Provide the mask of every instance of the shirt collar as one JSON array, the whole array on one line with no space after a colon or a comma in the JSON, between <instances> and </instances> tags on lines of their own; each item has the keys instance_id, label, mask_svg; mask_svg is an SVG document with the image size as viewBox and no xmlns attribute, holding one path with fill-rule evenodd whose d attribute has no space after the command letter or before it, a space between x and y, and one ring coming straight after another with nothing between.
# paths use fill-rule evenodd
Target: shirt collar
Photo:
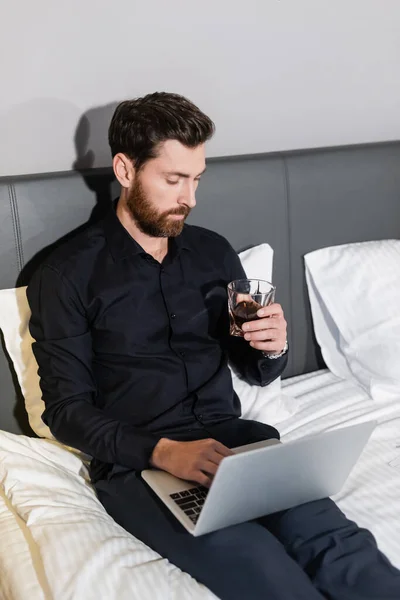
<instances>
[{"instance_id":1,"label":"shirt collar","mask_svg":"<svg viewBox=\"0 0 400 600\"><path fill-rule=\"evenodd\" d=\"M118 199L112 202L111 209L104 219L103 223L106 240L114 260L122 259L128 256L142 255L146 254L145 250L139 244L128 232L117 217L116 210ZM192 250L188 238L188 230L189 226L185 225L182 232L179 236L169 239L174 244L178 254L181 249Z\"/></svg>"}]
</instances>

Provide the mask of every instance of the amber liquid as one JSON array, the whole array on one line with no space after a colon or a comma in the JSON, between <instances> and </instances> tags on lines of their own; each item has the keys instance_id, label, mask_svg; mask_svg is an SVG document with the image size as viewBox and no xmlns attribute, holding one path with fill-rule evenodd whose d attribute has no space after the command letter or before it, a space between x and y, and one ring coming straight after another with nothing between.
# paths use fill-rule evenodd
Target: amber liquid
<instances>
[{"instance_id":1,"label":"amber liquid","mask_svg":"<svg viewBox=\"0 0 400 600\"><path fill-rule=\"evenodd\" d=\"M232 335L243 335L242 327L245 322L254 320L258 318L257 312L261 307L261 305L254 301L240 301L235 307L232 311L232 315L233 325L235 332L230 331Z\"/></svg>"}]
</instances>

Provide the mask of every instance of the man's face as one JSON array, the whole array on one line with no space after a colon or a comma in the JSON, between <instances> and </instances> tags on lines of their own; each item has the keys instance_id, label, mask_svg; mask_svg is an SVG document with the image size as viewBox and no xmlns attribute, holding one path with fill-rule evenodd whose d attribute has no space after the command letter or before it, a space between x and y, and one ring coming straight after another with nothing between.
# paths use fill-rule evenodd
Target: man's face
<instances>
[{"instance_id":1,"label":"man's face","mask_svg":"<svg viewBox=\"0 0 400 600\"><path fill-rule=\"evenodd\" d=\"M204 145L189 149L176 140L169 140L160 145L157 157L148 161L136 175L133 185L127 196L127 205L137 225L142 232L153 237L175 237L181 233L185 220L196 203L195 194L201 175L205 169L205 152Z\"/></svg>"}]
</instances>

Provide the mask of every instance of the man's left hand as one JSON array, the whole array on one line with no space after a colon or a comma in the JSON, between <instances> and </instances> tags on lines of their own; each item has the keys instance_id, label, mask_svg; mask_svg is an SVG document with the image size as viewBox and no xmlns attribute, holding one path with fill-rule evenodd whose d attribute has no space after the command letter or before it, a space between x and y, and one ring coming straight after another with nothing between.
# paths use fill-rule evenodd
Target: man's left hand
<instances>
[{"instance_id":1,"label":"man's left hand","mask_svg":"<svg viewBox=\"0 0 400 600\"><path fill-rule=\"evenodd\" d=\"M275 303L258 310L257 314L259 318L255 320L249 321L243 324L242 328L244 332L244 338L251 343L249 344L254 348L267 353L274 354L278 354L282 352L285 346L287 337L287 323L284 317L283 309L280 304Z\"/></svg>"}]
</instances>

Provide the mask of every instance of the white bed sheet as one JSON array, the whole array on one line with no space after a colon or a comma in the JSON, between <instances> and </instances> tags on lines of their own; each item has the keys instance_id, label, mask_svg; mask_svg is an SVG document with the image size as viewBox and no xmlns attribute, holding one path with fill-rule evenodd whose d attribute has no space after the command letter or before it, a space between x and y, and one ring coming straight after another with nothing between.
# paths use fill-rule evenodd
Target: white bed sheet
<instances>
[{"instance_id":1,"label":"white bed sheet","mask_svg":"<svg viewBox=\"0 0 400 600\"><path fill-rule=\"evenodd\" d=\"M113 522L99 503L87 479L87 472L81 460L56 443L0 432L0 569L0 600L53 600L95 600L99 598L145 600L199 600L216 598L211 592L142 544ZM326 370L283 382L285 401L293 403L290 411L284 411L276 423L284 441L372 418L378 419L379 424L353 472L336 500L348 516L373 531L380 547L396 566L400 567L400 449L396 447L400 442L400 402L374 402L356 384L338 379Z\"/></svg>"},{"instance_id":2,"label":"white bed sheet","mask_svg":"<svg viewBox=\"0 0 400 600\"><path fill-rule=\"evenodd\" d=\"M400 389L398 399L377 401L371 399L361 387L351 381L339 379L327 370L324 370L282 382L286 394L295 398L296 406L295 414L278 425L283 440L295 439L311 434L368 420L378 420L378 425L342 490L333 498L349 518L356 521L360 526L370 529L376 537L378 545L396 567L400 568Z\"/></svg>"}]
</instances>

